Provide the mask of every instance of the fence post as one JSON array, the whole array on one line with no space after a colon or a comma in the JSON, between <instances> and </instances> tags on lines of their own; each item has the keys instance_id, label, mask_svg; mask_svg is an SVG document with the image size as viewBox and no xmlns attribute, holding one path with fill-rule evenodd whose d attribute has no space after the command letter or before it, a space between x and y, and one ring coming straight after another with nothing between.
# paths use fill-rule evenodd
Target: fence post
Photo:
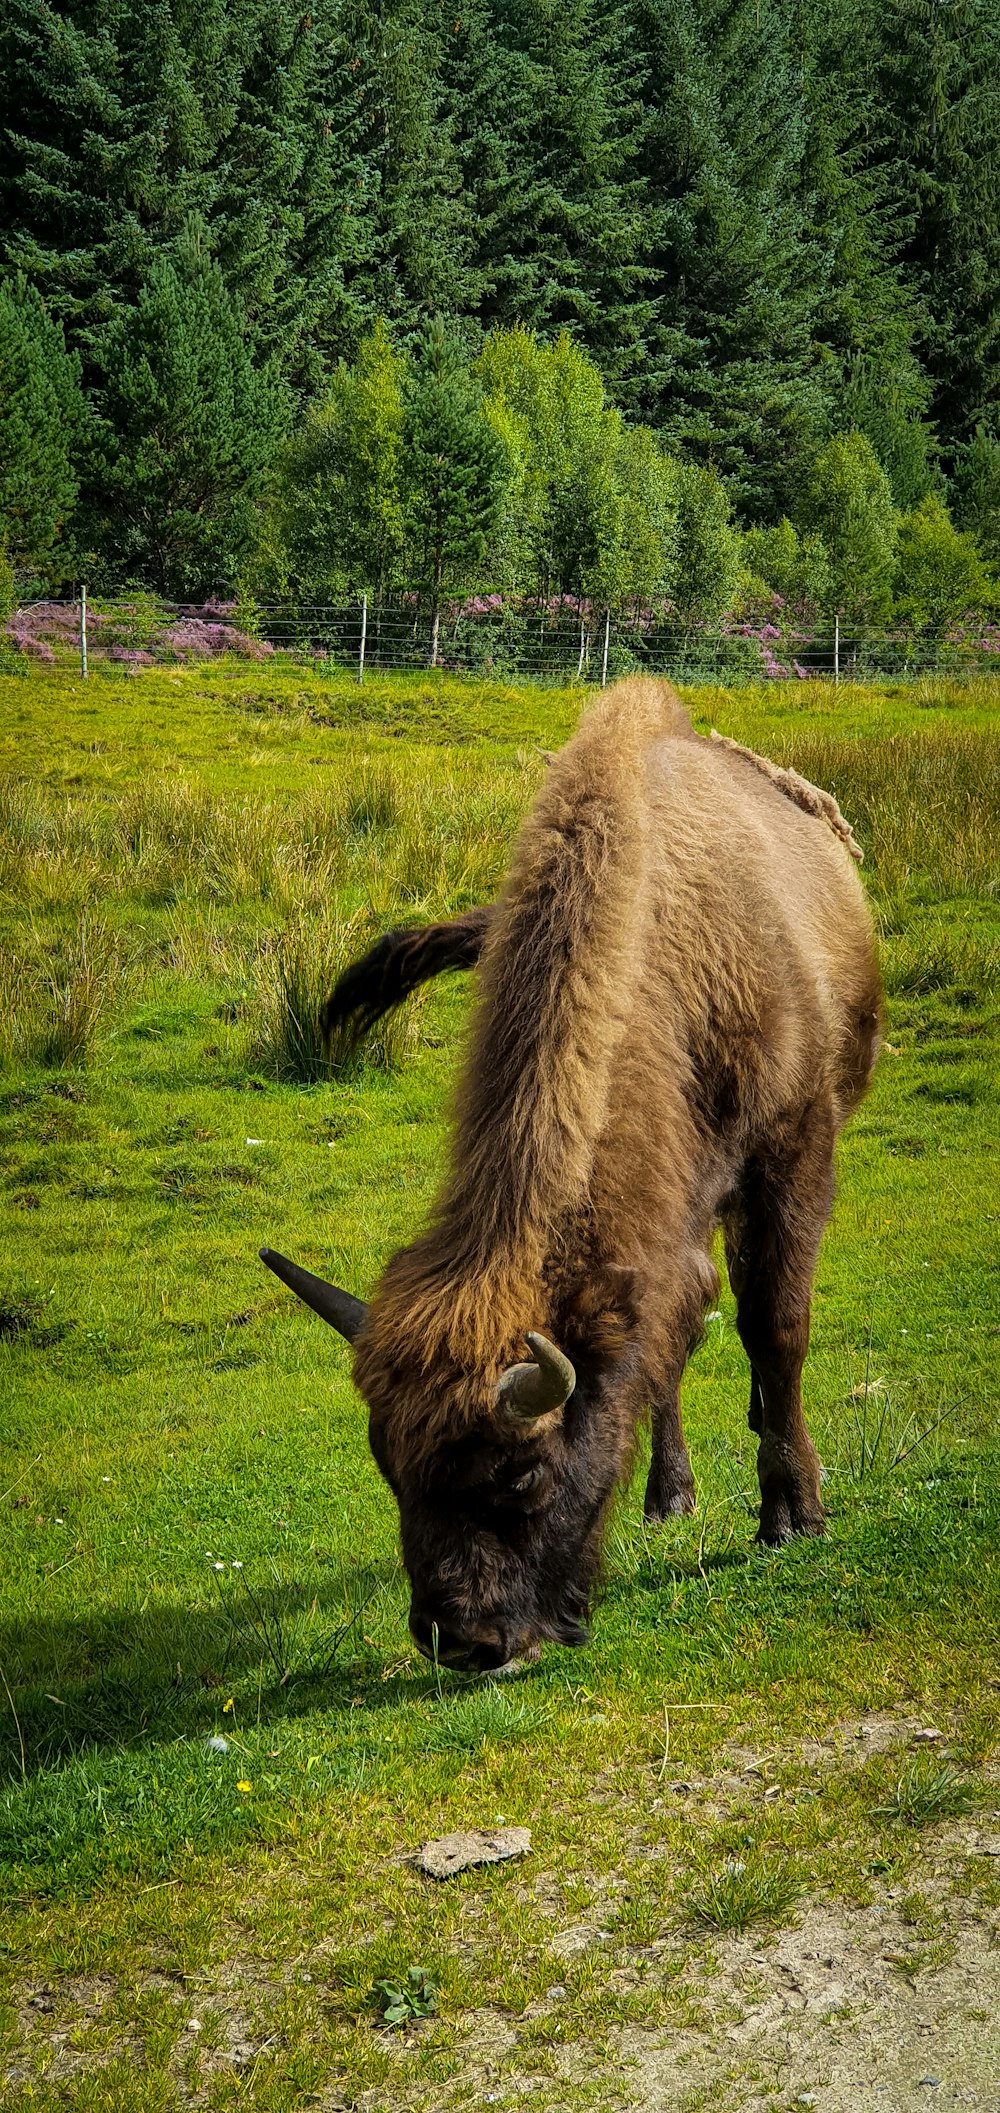
<instances>
[{"instance_id":1,"label":"fence post","mask_svg":"<svg viewBox=\"0 0 1000 2113\"><path fill-rule=\"evenodd\" d=\"M580 644L577 671L577 680L581 678L584 662L586 636L584 619L581 613L580 626Z\"/></svg>"},{"instance_id":2,"label":"fence post","mask_svg":"<svg viewBox=\"0 0 1000 2113\"><path fill-rule=\"evenodd\" d=\"M362 596L358 673L357 680L360 687L363 682L364 676L367 624L367 593Z\"/></svg>"},{"instance_id":3,"label":"fence post","mask_svg":"<svg viewBox=\"0 0 1000 2113\"><path fill-rule=\"evenodd\" d=\"M605 688L607 684L607 678L610 636L610 609L606 613L603 649L601 688Z\"/></svg>"},{"instance_id":4,"label":"fence post","mask_svg":"<svg viewBox=\"0 0 1000 2113\"><path fill-rule=\"evenodd\" d=\"M839 611L835 614L834 633L834 675L835 685L839 685L840 675L839 623Z\"/></svg>"},{"instance_id":5,"label":"fence post","mask_svg":"<svg viewBox=\"0 0 1000 2113\"><path fill-rule=\"evenodd\" d=\"M79 643L80 655L81 677L86 680L88 674L87 641L87 590L85 584L81 584L80 591Z\"/></svg>"}]
</instances>

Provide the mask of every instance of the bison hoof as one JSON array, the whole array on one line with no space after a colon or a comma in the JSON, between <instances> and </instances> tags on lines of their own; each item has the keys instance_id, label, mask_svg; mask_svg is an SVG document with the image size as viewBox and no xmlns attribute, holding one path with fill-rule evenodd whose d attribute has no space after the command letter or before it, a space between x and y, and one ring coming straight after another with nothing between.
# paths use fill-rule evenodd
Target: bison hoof
<instances>
[{"instance_id":1,"label":"bison hoof","mask_svg":"<svg viewBox=\"0 0 1000 2113\"><path fill-rule=\"evenodd\" d=\"M649 1524L664 1523L669 1517L677 1517L693 1513L697 1507L696 1495L693 1483L681 1485L668 1491L651 1483L647 1487L644 1502L644 1517Z\"/></svg>"},{"instance_id":2,"label":"bison hoof","mask_svg":"<svg viewBox=\"0 0 1000 2113\"><path fill-rule=\"evenodd\" d=\"M783 1546L798 1536L821 1537L825 1531L825 1522L822 1512L815 1503L805 1504L792 1493L768 1491L762 1500L757 1540L760 1545L772 1547Z\"/></svg>"}]
</instances>

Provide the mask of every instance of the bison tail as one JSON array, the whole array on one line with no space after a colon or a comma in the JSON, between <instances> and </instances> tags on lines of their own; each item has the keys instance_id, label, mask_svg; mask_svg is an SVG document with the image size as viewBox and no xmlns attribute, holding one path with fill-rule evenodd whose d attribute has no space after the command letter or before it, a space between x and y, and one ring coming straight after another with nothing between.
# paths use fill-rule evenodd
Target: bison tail
<instances>
[{"instance_id":1,"label":"bison tail","mask_svg":"<svg viewBox=\"0 0 1000 2113\"><path fill-rule=\"evenodd\" d=\"M446 971L472 969L479 960L492 914L490 905L465 912L453 920L415 929L397 928L386 933L340 976L322 1012L322 1028L328 1046L335 1042L343 1054L359 1047L380 1019L403 1002L421 984Z\"/></svg>"}]
</instances>

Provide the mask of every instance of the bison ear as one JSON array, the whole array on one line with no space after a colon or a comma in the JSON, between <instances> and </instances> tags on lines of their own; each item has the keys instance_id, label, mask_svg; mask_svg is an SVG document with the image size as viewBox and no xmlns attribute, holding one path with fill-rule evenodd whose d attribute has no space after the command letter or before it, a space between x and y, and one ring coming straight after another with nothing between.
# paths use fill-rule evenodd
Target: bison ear
<instances>
[{"instance_id":1,"label":"bison ear","mask_svg":"<svg viewBox=\"0 0 1000 2113\"><path fill-rule=\"evenodd\" d=\"M259 1251L260 1259L280 1280L317 1314L331 1325L349 1342L353 1343L368 1316L366 1304L308 1271L276 1252L265 1247Z\"/></svg>"}]
</instances>

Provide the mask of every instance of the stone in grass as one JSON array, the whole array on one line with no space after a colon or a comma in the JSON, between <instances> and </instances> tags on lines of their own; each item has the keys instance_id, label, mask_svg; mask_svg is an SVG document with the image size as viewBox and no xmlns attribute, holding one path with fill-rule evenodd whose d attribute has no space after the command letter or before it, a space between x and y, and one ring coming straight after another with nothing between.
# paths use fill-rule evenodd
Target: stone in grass
<instances>
[{"instance_id":1,"label":"stone in grass","mask_svg":"<svg viewBox=\"0 0 1000 2113\"><path fill-rule=\"evenodd\" d=\"M527 1855L531 1847L530 1829L523 1827L499 1827L489 1830L460 1830L424 1844L416 1860L422 1870L439 1879L449 1878L473 1866L498 1862Z\"/></svg>"}]
</instances>

